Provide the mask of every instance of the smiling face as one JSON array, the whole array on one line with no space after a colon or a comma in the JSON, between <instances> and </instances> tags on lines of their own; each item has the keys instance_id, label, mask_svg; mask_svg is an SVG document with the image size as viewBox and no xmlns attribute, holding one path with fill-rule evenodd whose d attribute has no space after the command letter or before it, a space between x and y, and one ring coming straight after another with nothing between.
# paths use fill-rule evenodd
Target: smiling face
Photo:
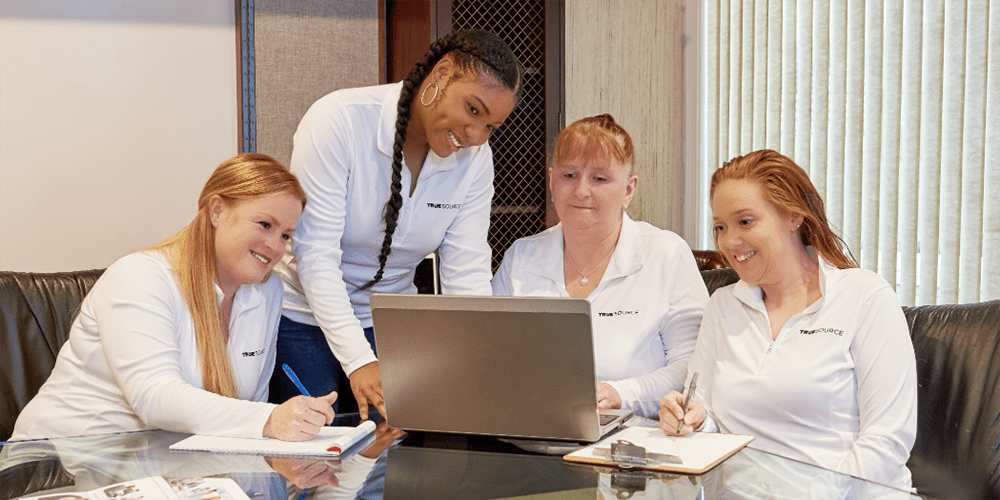
<instances>
[{"instance_id":1,"label":"smiling face","mask_svg":"<svg viewBox=\"0 0 1000 500\"><path fill-rule=\"evenodd\" d=\"M629 174L629 168L613 157L607 165L584 157L579 157L554 164L550 169L550 181L553 204L560 219L564 226L571 229L597 229L599 234L604 234L621 226L623 210L627 207L635 193L638 177Z\"/></svg>"},{"instance_id":2,"label":"smiling face","mask_svg":"<svg viewBox=\"0 0 1000 500\"><path fill-rule=\"evenodd\" d=\"M210 201L211 222L215 229L215 249L217 264L217 283L227 295L234 292L241 285L263 282L284 254L286 243L291 237L302 211L302 200L291 193L285 192L233 202L228 204L217 196Z\"/></svg>"},{"instance_id":3,"label":"smiling face","mask_svg":"<svg viewBox=\"0 0 1000 500\"><path fill-rule=\"evenodd\" d=\"M778 281L782 276L783 269L796 253L804 249L798 233L798 227L803 217L784 214L765 198L760 185L753 180L722 180L716 187L712 198L713 230L716 246L737 272L742 280L755 285L770 284Z\"/></svg>"},{"instance_id":4,"label":"smiling face","mask_svg":"<svg viewBox=\"0 0 1000 500\"><path fill-rule=\"evenodd\" d=\"M415 97L413 110L422 126L422 131L430 148L439 156L446 157L462 148L483 145L494 131L501 126L517 104L514 91L503 86L491 78L474 73L462 75L448 57L436 65L423 86L430 86L425 95L425 101L431 101L427 107L419 103L420 93ZM431 100L435 92L435 81L438 95Z\"/></svg>"}]
</instances>

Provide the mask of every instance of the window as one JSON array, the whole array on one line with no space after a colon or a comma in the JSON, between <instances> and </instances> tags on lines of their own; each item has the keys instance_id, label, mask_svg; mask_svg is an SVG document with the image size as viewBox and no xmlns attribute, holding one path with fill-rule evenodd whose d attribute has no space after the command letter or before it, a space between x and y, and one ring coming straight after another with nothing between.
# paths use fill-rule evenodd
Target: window
<instances>
[{"instance_id":1,"label":"window","mask_svg":"<svg viewBox=\"0 0 1000 500\"><path fill-rule=\"evenodd\" d=\"M711 247L708 184L712 172L730 158L766 147L785 153L806 170L824 198L831 223L840 230L862 267L875 271L895 285L902 304L960 303L1000 298L1000 202L1000 190L1000 8L986 0L951 1L774 0L708 0L703 7L703 140L701 242Z\"/></svg>"}]
</instances>

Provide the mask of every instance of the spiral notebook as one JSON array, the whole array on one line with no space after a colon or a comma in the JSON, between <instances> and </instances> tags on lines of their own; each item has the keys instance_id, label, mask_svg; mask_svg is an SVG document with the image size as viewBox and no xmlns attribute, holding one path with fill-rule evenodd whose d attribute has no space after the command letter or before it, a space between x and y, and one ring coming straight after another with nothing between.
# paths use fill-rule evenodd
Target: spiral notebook
<instances>
[{"instance_id":1,"label":"spiral notebook","mask_svg":"<svg viewBox=\"0 0 1000 500\"><path fill-rule=\"evenodd\" d=\"M200 435L193 435L170 446L170 451L197 451L219 453L234 453L257 454L276 456L297 456L338 457L345 452L372 434L377 425L369 420L356 427L330 426L323 427L317 436L308 441L295 442L266 438L259 439Z\"/></svg>"}]
</instances>

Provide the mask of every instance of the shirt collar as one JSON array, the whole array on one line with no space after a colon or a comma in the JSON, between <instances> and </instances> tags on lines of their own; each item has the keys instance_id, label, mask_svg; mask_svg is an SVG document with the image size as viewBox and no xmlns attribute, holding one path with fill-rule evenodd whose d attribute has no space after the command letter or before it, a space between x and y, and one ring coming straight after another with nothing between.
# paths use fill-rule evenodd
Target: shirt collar
<instances>
[{"instance_id":1,"label":"shirt collar","mask_svg":"<svg viewBox=\"0 0 1000 500\"><path fill-rule=\"evenodd\" d=\"M379 116L379 131L377 139L377 146L379 151L387 157L392 158L395 133L395 125L398 114L397 111L397 105L402 89L402 82L388 85L389 89L384 95Z\"/></svg>"},{"instance_id":2,"label":"shirt collar","mask_svg":"<svg viewBox=\"0 0 1000 500\"><path fill-rule=\"evenodd\" d=\"M819 285L821 296L818 300L808 306L802 313L815 312L821 308L828 293L828 287L834 287L838 277L837 273L840 269L826 261L823 257L816 253L812 246L806 246L807 253L819 264ZM766 311L763 301L763 293L760 287L756 285L750 285L741 279L734 285L733 293L735 297L749 307L762 311Z\"/></svg>"},{"instance_id":3,"label":"shirt collar","mask_svg":"<svg viewBox=\"0 0 1000 500\"><path fill-rule=\"evenodd\" d=\"M249 285L243 285L238 288L234 296L233 311L232 309L231 318L236 316L240 312L252 309L257 307L263 303L263 296L259 284L253 284ZM218 285L214 283L217 307L221 307L222 302L224 298L224 293ZM270 273L263 283L268 281L272 276Z\"/></svg>"},{"instance_id":4,"label":"shirt collar","mask_svg":"<svg viewBox=\"0 0 1000 500\"><path fill-rule=\"evenodd\" d=\"M637 271L643 266L644 258L637 237L638 225L623 211L622 227L616 247L610 259L609 268L605 273L609 278L614 279L629 275ZM564 285L564 261L563 257L564 243L561 221L549 231L544 240L539 246L536 254L539 258L531 260L525 264L525 272L541 277L549 279L560 285Z\"/></svg>"}]
</instances>

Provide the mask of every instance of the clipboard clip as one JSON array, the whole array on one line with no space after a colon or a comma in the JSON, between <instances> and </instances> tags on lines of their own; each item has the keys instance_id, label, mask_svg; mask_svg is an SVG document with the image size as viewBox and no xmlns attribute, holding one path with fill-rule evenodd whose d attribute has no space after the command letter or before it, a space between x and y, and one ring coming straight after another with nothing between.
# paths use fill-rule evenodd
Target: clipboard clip
<instances>
[{"instance_id":1,"label":"clipboard clip","mask_svg":"<svg viewBox=\"0 0 1000 500\"><path fill-rule=\"evenodd\" d=\"M626 440L618 440L610 445L610 450L599 449L594 451L598 455L619 467L625 469L629 469L637 467L655 466L669 464L683 464L682 460L678 456L674 455L649 452L643 447L634 444Z\"/></svg>"},{"instance_id":2,"label":"clipboard clip","mask_svg":"<svg viewBox=\"0 0 1000 500\"><path fill-rule=\"evenodd\" d=\"M663 475L665 474L650 471L629 469L620 471L611 472L610 477L610 486L614 490L616 498L620 500L626 500L630 498L637 492L644 492L649 482L654 479L667 480L671 481L680 476L674 475Z\"/></svg>"}]
</instances>

